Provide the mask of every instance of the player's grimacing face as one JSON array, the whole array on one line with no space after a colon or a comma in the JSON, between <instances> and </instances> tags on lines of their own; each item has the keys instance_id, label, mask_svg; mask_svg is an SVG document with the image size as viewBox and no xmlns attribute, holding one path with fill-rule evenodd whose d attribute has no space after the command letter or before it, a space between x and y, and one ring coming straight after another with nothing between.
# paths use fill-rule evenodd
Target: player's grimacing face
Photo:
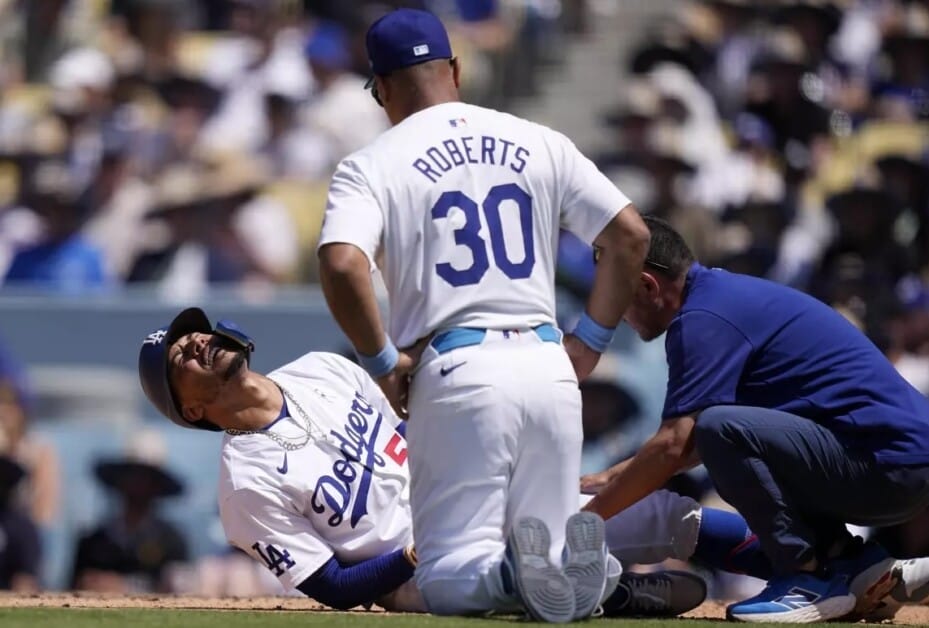
<instances>
[{"instance_id":1,"label":"player's grimacing face","mask_svg":"<svg viewBox=\"0 0 929 628\"><path fill-rule=\"evenodd\" d=\"M219 337L213 334L195 332L181 337L169 349L168 359L169 365L169 378L175 395L182 406L212 403L228 381L241 370L246 361L245 351L240 348L230 346Z\"/></svg>"}]
</instances>

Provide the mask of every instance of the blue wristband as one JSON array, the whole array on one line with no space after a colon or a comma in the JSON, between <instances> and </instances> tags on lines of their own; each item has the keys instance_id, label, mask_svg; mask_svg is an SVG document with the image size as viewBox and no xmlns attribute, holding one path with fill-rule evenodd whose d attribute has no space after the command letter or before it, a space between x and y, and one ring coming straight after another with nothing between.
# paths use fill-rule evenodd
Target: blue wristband
<instances>
[{"instance_id":1,"label":"blue wristband","mask_svg":"<svg viewBox=\"0 0 929 628\"><path fill-rule=\"evenodd\" d=\"M585 311L580 318L573 332L574 335L586 345L598 353L604 353L612 341L615 330L602 326L591 318Z\"/></svg>"},{"instance_id":2,"label":"blue wristband","mask_svg":"<svg viewBox=\"0 0 929 628\"><path fill-rule=\"evenodd\" d=\"M373 356L369 356L356 352L358 358L361 366L374 378L379 378L391 372L396 365L399 359L399 354L397 349L388 337L385 347L379 353Z\"/></svg>"}]
</instances>

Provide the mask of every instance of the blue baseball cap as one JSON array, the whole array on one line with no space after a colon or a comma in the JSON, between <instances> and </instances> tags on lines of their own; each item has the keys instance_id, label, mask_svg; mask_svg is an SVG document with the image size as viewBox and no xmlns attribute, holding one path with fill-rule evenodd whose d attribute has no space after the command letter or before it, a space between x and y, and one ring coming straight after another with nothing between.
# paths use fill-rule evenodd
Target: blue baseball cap
<instances>
[{"instance_id":1,"label":"blue baseball cap","mask_svg":"<svg viewBox=\"0 0 929 628\"><path fill-rule=\"evenodd\" d=\"M142 388L147 398L160 412L174 423L183 427L203 429L221 432L221 428L206 420L191 422L184 418L171 389L168 374L168 350L175 341L190 333L213 333L212 327L205 313L200 308L188 308L179 313L167 327L160 328L151 333L143 340L139 355L139 375Z\"/></svg>"},{"instance_id":2,"label":"blue baseball cap","mask_svg":"<svg viewBox=\"0 0 929 628\"><path fill-rule=\"evenodd\" d=\"M396 70L438 59L449 59L453 57L451 46L446 29L438 17L427 11L402 8L386 14L371 25L366 34L366 48L372 71L376 75L384 76Z\"/></svg>"}]
</instances>

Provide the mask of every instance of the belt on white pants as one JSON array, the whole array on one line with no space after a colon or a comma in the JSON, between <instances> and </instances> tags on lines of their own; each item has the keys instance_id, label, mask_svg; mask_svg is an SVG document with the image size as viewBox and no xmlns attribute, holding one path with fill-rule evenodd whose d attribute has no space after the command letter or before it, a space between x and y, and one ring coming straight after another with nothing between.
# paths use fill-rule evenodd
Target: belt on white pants
<instances>
[{"instance_id":1,"label":"belt on white pants","mask_svg":"<svg viewBox=\"0 0 929 628\"><path fill-rule=\"evenodd\" d=\"M430 346L440 355L455 349L481 344L489 331L498 331L508 338L510 334L518 334L520 330L489 330L482 328L467 328L461 327L437 333L430 342ZM534 333L544 342L561 343L562 332L552 325L545 323L528 330Z\"/></svg>"}]
</instances>

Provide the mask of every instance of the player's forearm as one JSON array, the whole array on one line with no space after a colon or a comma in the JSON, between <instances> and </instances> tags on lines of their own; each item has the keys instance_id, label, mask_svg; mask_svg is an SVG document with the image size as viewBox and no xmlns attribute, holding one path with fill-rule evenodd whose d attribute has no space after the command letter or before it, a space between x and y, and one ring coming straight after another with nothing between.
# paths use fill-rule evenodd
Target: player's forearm
<instances>
[{"instance_id":1,"label":"player's forearm","mask_svg":"<svg viewBox=\"0 0 929 628\"><path fill-rule=\"evenodd\" d=\"M593 286L587 303L586 312L597 323L608 328L616 327L632 300L649 246L649 235L648 230L635 208L630 205L625 208L607 225L594 242L599 251L598 259Z\"/></svg>"},{"instance_id":2,"label":"player's forearm","mask_svg":"<svg viewBox=\"0 0 929 628\"><path fill-rule=\"evenodd\" d=\"M333 608L346 609L370 603L394 590L413 576L414 567L404 550L400 549L350 566L341 564L333 557L315 573L299 585L298 589L306 595Z\"/></svg>"},{"instance_id":3,"label":"player's forearm","mask_svg":"<svg viewBox=\"0 0 929 628\"><path fill-rule=\"evenodd\" d=\"M372 282L368 259L360 249L350 244L334 243L322 247L319 252L321 286L330 309L339 325L359 353L366 355L377 355L386 344L386 336L381 319Z\"/></svg>"}]
</instances>

